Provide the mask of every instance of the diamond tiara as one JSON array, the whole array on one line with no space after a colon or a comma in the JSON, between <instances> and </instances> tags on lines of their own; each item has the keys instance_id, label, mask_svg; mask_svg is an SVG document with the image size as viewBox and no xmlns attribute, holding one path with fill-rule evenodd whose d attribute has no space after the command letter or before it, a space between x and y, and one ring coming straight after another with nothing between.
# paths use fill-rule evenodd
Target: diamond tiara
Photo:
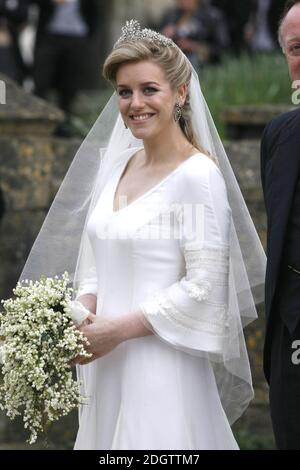
<instances>
[{"instance_id":1,"label":"diamond tiara","mask_svg":"<svg viewBox=\"0 0 300 470\"><path fill-rule=\"evenodd\" d=\"M153 30L145 28L141 29L139 22L136 20L131 19L130 21L126 21L125 26L122 27L122 33L120 37L113 46L114 50L118 46L123 42L128 41L137 41L143 39L147 40L154 43L158 43L161 45L166 46L177 47L173 40Z\"/></svg>"}]
</instances>

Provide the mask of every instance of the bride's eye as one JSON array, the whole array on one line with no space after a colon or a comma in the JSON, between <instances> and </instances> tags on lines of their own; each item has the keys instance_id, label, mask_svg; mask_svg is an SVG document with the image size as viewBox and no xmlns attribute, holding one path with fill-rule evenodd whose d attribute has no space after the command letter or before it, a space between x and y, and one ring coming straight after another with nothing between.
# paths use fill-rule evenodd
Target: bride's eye
<instances>
[{"instance_id":1,"label":"bride's eye","mask_svg":"<svg viewBox=\"0 0 300 470\"><path fill-rule=\"evenodd\" d=\"M118 95L122 97L128 97L130 94L130 90L128 89L123 89L118 91Z\"/></svg>"},{"instance_id":2,"label":"bride's eye","mask_svg":"<svg viewBox=\"0 0 300 470\"><path fill-rule=\"evenodd\" d=\"M144 90L145 93L148 94L152 94L156 92L157 90L156 88L152 87L146 87Z\"/></svg>"}]
</instances>

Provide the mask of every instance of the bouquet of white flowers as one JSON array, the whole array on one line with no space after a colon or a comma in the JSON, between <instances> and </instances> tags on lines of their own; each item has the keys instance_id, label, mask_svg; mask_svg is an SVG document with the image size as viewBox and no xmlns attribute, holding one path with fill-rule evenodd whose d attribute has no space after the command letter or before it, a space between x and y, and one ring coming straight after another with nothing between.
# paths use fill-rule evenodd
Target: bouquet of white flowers
<instances>
[{"instance_id":1,"label":"bouquet of white flowers","mask_svg":"<svg viewBox=\"0 0 300 470\"><path fill-rule=\"evenodd\" d=\"M36 441L38 432L43 432L49 422L54 421L67 414L74 408L86 402L86 398L80 394L80 384L73 379L71 367L69 363L76 356L90 357L83 345L88 344L87 340L77 328L74 322L78 322L78 318L73 318L73 309L69 306L80 303L71 301L73 289L69 286L69 274L65 272L61 278L50 278L42 277L39 281L33 282L23 281L18 283L13 292L16 297L1 301L5 309L0 314L0 336L3 340L1 350L3 382L0 387L0 406L12 420L18 415L23 415L24 427L29 429L30 435L28 442L32 444ZM80 321L84 320L81 314Z\"/></svg>"}]
</instances>

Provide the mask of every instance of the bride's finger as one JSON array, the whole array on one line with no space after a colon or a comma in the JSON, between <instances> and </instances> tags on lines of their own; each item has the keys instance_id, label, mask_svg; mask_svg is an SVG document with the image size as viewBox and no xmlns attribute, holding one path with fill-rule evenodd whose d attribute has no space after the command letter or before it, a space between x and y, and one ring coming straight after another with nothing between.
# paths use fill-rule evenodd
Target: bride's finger
<instances>
[{"instance_id":1,"label":"bride's finger","mask_svg":"<svg viewBox=\"0 0 300 470\"><path fill-rule=\"evenodd\" d=\"M84 364L89 362L93 359L91 358L87 358L83 356L76 356L76 357L69 361L68 363L71 367L76 365L76 364L80 365L84 365Z\"/></svg>"},{"instance_id":2,"label":"bride's finger","mask_svg":"<svg viewBox=\"0 0 300 470\"><path fill-rule=\"evenodd\" d=\"M89 358L84 358L77 363L80 365L85 365L93 361L96 358L93 356Z\"/></svg>"},{"instance_id":3,"label":"bride's finger","mask_svg":"<svg viewBox=\"0 0 300 470\"><path fill-rule=\"evenodd\" d=\"M96 318L96 315L90 312L87 317L87 319L91 322L95 322Z\"/></svg>"}]
</instances>

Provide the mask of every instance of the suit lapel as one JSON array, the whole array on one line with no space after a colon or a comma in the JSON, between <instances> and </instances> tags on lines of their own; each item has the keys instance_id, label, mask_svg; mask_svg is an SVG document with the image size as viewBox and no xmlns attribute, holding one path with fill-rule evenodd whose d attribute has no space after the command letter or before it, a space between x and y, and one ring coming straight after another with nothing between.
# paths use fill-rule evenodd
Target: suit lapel
<instances>
[{"instance_id":1,"label":"suit lapel","mask_svg":"<svg viewBox=\"0 0 300 470\"><path fill-rule=\"evenodd\" d=\"M270 309L273 300L279 273L280 264L289 216L299 172L299 158L295 158L295 152L289 151L288 145L278 147L277 153L268 166L267 171L267 178L268 184L266 188L268 205L267 208L269 219L268 253L272 254L268 260L268 271L267 276L271 285L270 286L268 304Z\"/></svg>"}]
</instances>

